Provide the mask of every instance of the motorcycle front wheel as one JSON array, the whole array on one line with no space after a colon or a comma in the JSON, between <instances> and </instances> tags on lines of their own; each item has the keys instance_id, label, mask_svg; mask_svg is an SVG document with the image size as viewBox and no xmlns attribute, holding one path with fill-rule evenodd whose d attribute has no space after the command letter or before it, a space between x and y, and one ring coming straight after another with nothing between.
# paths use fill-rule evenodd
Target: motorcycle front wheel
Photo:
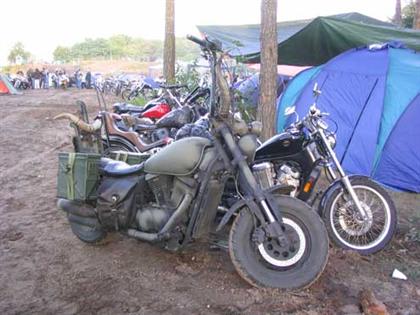
<instances>
[{"instance_id":1,"label":"motorcycle front wheel","mask_svg":"<svg viewBox=\"0 0 420 315\"><path fill-rule=\"evenodd\" d=\"M260 287L267 287L288 290L302 289L310 286L322 274L328 259L328 236L322 221L316 213L305 203L297 199L286 196L276 196L276 200L283 219L282 227L290 243L286 246L279 244L277 240L266 238L263 243L257 244L253 239L256 228L256 221L248 208L243 208L234 221L230 232L229 243L230 256L235 267L240 276L253 286Z\"/></svg>"},{"instance_id":2,"label":"motorcycle front wheel","mask_svg":"<svg viewBox=\"0 0 420 315\"><path fill-rule=\"evenodd\" d=\"M397 224L397 215L395 206L390 196L384 188L372 180L366 177L359 176L349 178L352 186L359 200L367 215L366 219L362 218L349 194L343 189L338 189L333 192L325 203L325 206L323 218L325 223L331 240L337 245L345 249L353 250L363 255L373 254L381 250L387 246L395 233Z\"/></svg>"}]
</instances>

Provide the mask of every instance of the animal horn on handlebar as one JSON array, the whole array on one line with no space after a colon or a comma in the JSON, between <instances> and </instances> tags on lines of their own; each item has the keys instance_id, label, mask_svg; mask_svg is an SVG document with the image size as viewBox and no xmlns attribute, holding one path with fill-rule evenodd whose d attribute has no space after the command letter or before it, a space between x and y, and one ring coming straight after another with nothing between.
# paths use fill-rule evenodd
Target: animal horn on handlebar
<instances>
[{"instance_id":1,"label":"animal horn on handlebar","mask_svg":"<svg viewBox=\"0 0 420 315\"><path fill-rule=\"evenodd\" d=\"M81 119L75 115L70 113L61 113L53 118L54 120L63 119L67 119L71 121L82 130L83 130L90 133L94 132L100 129L103 123L99 120L95 120L92 124L89 124L85 122Z\"/></svg>"},{"instance_id":2,"label":"animal horn on handlebar","mask_svg":"<svg viewBox=\"0 0 420 315\"><path fill-rule=\"evenodd\" d=\"M216 75L217 85L219 89L220 94L220 98L219 115L223 118L227 118L230 112L231 100L230 92L228 83L223 75L221 68L222 58L219 58L216 65Z\"/></svg>"}]
</instances>

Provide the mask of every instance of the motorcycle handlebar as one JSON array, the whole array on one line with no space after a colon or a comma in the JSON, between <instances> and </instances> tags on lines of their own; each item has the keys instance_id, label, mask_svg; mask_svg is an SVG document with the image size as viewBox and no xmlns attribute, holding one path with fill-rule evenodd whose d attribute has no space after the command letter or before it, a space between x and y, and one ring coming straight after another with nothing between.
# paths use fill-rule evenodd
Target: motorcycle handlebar
<instances>
[{"instance_id":1,"label":"motorcycle handlebar","mask_svg":"<svg viewBox=\"0 0 420 315\"><path fill-rule=\"evenodd\" d=\"M209 40L206 36L204 40L202 40L192 35L187 35L187 39L188 39L196 43L202 47L203 48L205 48L211 51L222 51L221 43L218 41L213 41Z\"/></svg>"},{"instance_id":2,"label":"motorcycle handlebar","mask_svg":"<svg viewBox=\"0 0 420 315\"><path fill-rule=\"evenodd\" d=\"M183 84L177 84L171 85L161 84L160 87L164 89L174 89L187 88L188 86L189 85Z\"/></svg>"},{"instance_id":3,"label":"motorcycle handlebar","mask_svg":"<svg viewBox=\"0 0 420 315\"><path fill-rule=\"evenodd\" d=\"M187 39L194 42L199 45L203 47L207 47L206 43L205 41L198 38L192 35L187 35Z\"/></svg>"}]
</instances>

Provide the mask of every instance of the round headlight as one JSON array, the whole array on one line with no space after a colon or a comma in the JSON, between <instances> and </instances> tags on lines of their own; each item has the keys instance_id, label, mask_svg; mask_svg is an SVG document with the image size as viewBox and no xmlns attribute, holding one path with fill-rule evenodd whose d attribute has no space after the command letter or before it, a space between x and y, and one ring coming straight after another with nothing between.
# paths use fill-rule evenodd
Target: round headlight
<instances>
[{"instance_id":1,"label":"round headlight","mask_svg":"<svg viewBox=\"0 0 420 315\"><path fill-rule=\"evenodd\" d=\"M320 128L325 130L328 129L328 125L324 120L320 119L317 121L318 127L320 127Z\"/></svg>"},{"instance_id":2,"label":"round headlight","mask_svg":"<svg viewBox=\"0 0 420 315\"><path fill-rule=\"evenodd\" d=\"M327 136L327 140L332 149L334 149L336 145L336 136L333 134L331 134Z\"/></svg>"}]
</instances>

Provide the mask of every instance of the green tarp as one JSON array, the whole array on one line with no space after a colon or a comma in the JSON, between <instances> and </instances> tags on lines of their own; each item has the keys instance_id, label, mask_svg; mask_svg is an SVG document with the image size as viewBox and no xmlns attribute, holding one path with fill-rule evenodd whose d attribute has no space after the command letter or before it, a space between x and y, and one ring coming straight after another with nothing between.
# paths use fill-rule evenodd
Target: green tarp
<instances>
[{"instance_id":1,"label":"green tarp","mask_svg":"<svg viewBox=\"0 0 420 315\"><path fill-rule=\"evenodd\" d=\"M393 41L398 41L415 50L420 51L420 31L398 28L391 24L357 13L348 13L325 17L318 17L312 20L304 20L278 23L278 64L295 65L320 65L348 49L372 44ZM225 49L229 50L231 55L243 62L252 63L260 63L260 25L241 25L239 26L197 26L199 31L221 41Z\"/></svg>"}]
</instances>

